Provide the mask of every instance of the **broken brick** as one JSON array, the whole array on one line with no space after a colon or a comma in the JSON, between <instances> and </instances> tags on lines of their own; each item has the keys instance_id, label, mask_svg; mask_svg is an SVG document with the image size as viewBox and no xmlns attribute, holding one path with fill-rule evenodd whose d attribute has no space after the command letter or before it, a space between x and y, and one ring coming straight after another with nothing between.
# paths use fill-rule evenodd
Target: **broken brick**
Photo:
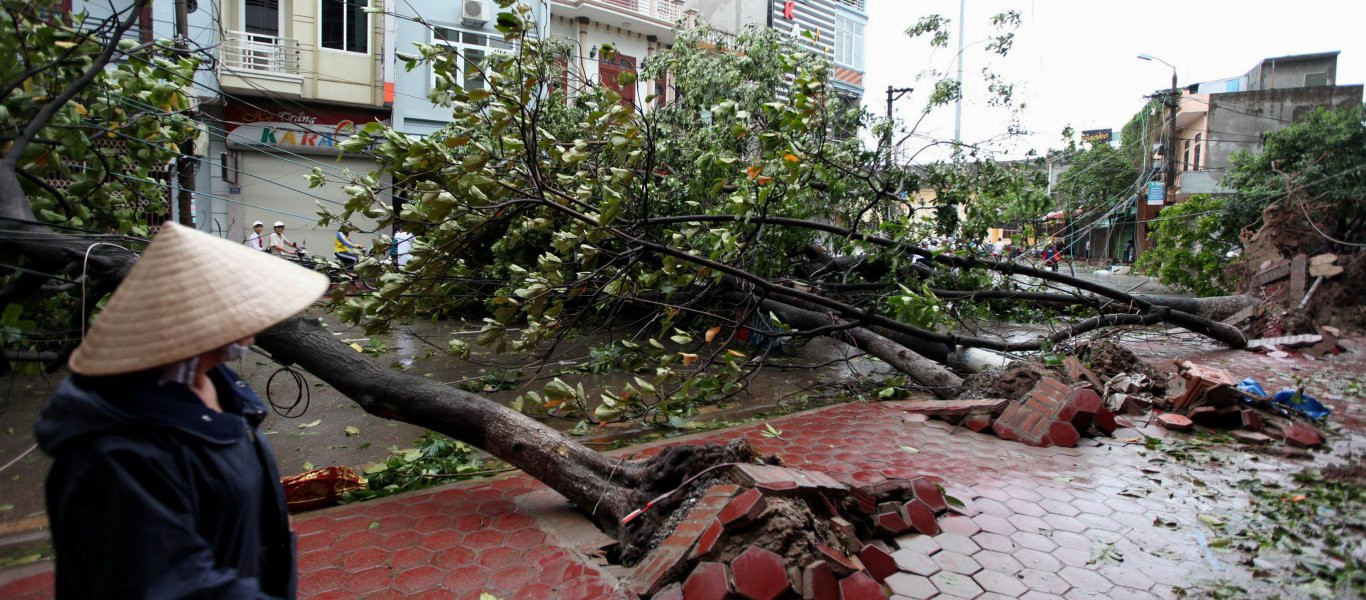
<instances>
[{"instance_id":1,"label":"broken brick","mask_svg":"<svg viewBox=\"0 0 1366 600\"><path fill-rule=\"evenodd\" d=\"M1077 432L1083 432L1089 429L1097 412L1103 409L1104 401L1094 390L1086 389L1076 389L1069 395L1068 402L1074 413L1068 418L1059 414L1058 420L1070 420L1073 426Z\"/></svg>"},{"instance_id":2,"label":"broken brick","mask_svg":"<svg viewBox=\"0 0 1366 600\"><path fill-rule=\"evenodd\" d=\"M1059 420L1054 422L1049 426L1048 433L1045 437L1046 445L1065 447L1075 447L1080 438L1080 434L1072 422Z\"/></svg>"},{"instance_id":3,"label":"broken brick","mask_svg":"<svg viewBox=\"0 0 1366 600\"><path fill-rule=\"evenodd\" d=\"M839 584L842 600L885 600L887 596L883 586L867 575L862 573L857 573L840 580Z\"/></svg>"},{"instance_id":4,"label":"broken brick","mask_svg":"<svg viewBox=\"0 0 1366 600\"><path fill-rule=\"evenodd\" d=\"M1165 413L1156 417L1159 424L1166 429L1174 431L1190 431L1193 427L1194 423L1190 419L1185 416L1173 413Z\"/></svg>"},{"instance_id":5,"label":"broken brick","mask_svg":"<svg viewBox=\"0 0 1366 600\"><path fill-rule=\"evenodd\" d=\"M1260 415L1257 411L1250 409L1245 409L1241 411L1240 418L1242 429L1252 432L1259 432L1264 428L1264 424Z\"/></svg>"},{"instance_id":6,"label":"broken brick","mask_svg":"<svg viewBox=\"0 0 1366 600\"><path fill-rule=\"evenodd\" d=\"M773 600L791 591L784 560L781 556L771 551L755 546L751 546L729 563L734 577L735 592L748 600Z\"/></svg>"},{"instance_id":7,"label":"broken brick","mask_svg":"<svg viewBox=\"0 0 1366 600\"><path fill-rule=\"evenodd\" d=\"M1035 446L1045 445L1048 429L1052 423L1068 410L1068 399L1072 392L1070 388L1055 379L1043 376L1020 402L1011 402L992 426L1000 438L1007 439L1017 439L1024 443Z\"/></svg>"},{"instance_id":8,"label":"broken brick","mask_svg":"<svg viewBox=\"0 0 1366 600\"><path fill-rule=\"evenodd\" d=\"M820 559L827 563L837 577L842 577L861 570L861 566L853 562L843 553L824 544L816 544L816 549L820 556Z\"/></svg>"},{"instance_id":9,"label":"broken brick","mask_svg":"<svg viewBox=\"0 0 1366 600\"><path fill-rule=\"evenodd\" d=\"M932 511L936 513L941 513L949 508L940 489L936 484L923 477L912 480L913 485L912 490L914 497L922 502Z\"/></svg>"},{"instance_id":10,"label":"broken brick","mask_svg":"<svg viewBox=\"0 0 1366 600\"><path fill-rule=\"evenodd\" d=\"M1105 435L1111 435L1120 426L1114 413L1106 409L1101 409L1093 419L1093 427Z\"/></svg>"},{"instance_id":11,"label":"broken brick","mask_svg":"<svg viewBox=\"0 0 1366 600\"><path fill-rule=\"evenodd\" d=\"M1287 290L1288 299L1294 304L1298 304L1304 296L1306 290L1308 257L1304 254L1297 254L1292 259L1290 267L1290 280Z\"/></svg>"},{"instance_id":12,"label":"broken brick","mask_svg":"<svg viewBox=\"0 0 1366 600\"><path fill-rule=\"evenodd\" d=\"M918 500L913 500L906 503L904 511L907 520L916 531L925 535L937 535L940 533L935 514L925 503Z\"/></svg>"},{"instance_id":13,"label":"broken brick","mask_svg":"<svg viewBox=\"0 0 1366 600\"><path fill-rule=\"evenodd\" d=\"M899 511L895 511L877 514L874 518L874 522L879 530L889 535L895 536L910 530L912 526L905 516Z\"/></svg>"},{"instance_id":14,"label":"broken brick","mask_svg":"<svg viewBox=\"0 0 1366 600\"><path fill-rule=\"evenodd\" d=\"M970 415L961 422L961 425L970 430L979 433L984 432L992 427L993 420L990 416L984 415Z\"/></svg>"},{"instance_id":15,"label":"broken brick","mask_svg":"<svg viewBox=\"0 0 1366 600\"><path fill-rule=\"evenodd\" d=\"M747 526L760 516L768 504L758 489L751 488L733 499L717 516L726 530L735 530Z\"/></svg>"},{"instance_id":16,"label":"broken brick","mask_svg":"<svg viewBox=\"0 0 1366 600\"><path fill-rule=\"evenodd\" d=\"M918 400L908 401L903 404L905 411L913 413L938 416L993 415L1000 413L1010 400L999 398L991 399L962 399L940 400Z\"/></svg>"},{"instance_id":17,"label":"broken brick","mask_svg":"<svg viewBox=\"0 0 1366 600\"><path fill-rule=\"evenodd\" d=\"M651 598L651 600L684 600L683 590L682 585L678 582L674 582L664 587Z\"/></svg>"},{"instance_id":18,"label":"broken brick","mask_svg":"<svg viewBox=\"0 0 1366 600\"><path fill-rule=\"evenodd\" d=\"M1063 365L1066 370L1069 377L1074 381L1084 381L1092 385L1095 390L1104 389L1104 386L1100 380L1093 371L1086 367L1074 356L1068 355L1063 360Z\"/></svg>"},{"instance_id":19,"label":"broken brick","mask_svg":"<svg viewBox=\"0 0 1366 600\"><path fill-rule=\"evenodd\" d=\"M831 566L825 560L818 560L804 567L802 578L802 599L807 600L840 600L838 581Z\"/></svg>"},{"instance_id":20,"label":"broken brick","mask_svg":"<svg viewBox=\"0 0 1366 600\"><path fill-rule=\"evenodd\" d=\"M1241 443L1259 445L1271 442L1272 438L1262 433L1243 430L1235 430L1230 434Z\"/></svg>"},{"instance_id":21,"label":"broken brick","mask_svg":"<svg viewBox=\"0 0 1366 600\"><path fill-rule=\"evenodd\" d=\"M879 582L883 582L888 577L899 571L894 558L889 553L873 544L868 544L858 554L860 560L864 565L868 573Z\"/></svg>"},{"instance_id":22,"label":"broken brick","mask_svg":"<svg viewBox=\"0 0 1366 600\"><path fill-rule=\"evenodd\" d=\"M690 559L694 560L707 557L715 548L723 531L723 527L719 521L713 518L699 536L691 554Z\"/></svg>"},{"instance_id":23,"label":"broken brick","mask_svg":"<svg viewBox=\"0 0 1366 600\"><path fill-rule=\"evenodd\" d=\"M683 586L683 595L686 600L723 600L730 596L733 589L725 565L717 562L701 562L693 570L686 580Z\"/></svg>"},{"instance_id":24,"label":"broken brick","mask_svg":"<svg viewBox=\"0 0 1366 600\"><path fill-rule=\"evenodd\" d=\"M1322 444L1324 440L1319 431L1311 426L1301 423L1294 423L1289 427L1283 429L1283 434L1287 444L1304 448L1311 448L1316 447Z\"/></svg>"}]
</instances>

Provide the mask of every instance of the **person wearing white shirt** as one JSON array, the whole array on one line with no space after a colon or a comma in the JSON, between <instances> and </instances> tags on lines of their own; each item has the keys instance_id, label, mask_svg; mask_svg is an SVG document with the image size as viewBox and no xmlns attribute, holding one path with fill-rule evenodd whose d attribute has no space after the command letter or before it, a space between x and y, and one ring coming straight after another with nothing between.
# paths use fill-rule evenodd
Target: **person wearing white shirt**
<instances>
[{"instance_id":1,"label":"person wearing white shirt","mask_svg":"<svg viewBox=\"0 0 1366 600\"><path fill-rule=\"evenodd\" d=\"M280 221L276 221L273 226L274 231L270 234L268 246L269 251L277 255L298 255L298 245L285 237L285 224Z\"/></svg>"},{"instance_id":2,"label":"person wearing white shirt","mask_svg":"<svg viewBox=\"0 0 1366 600\"><path fill-rule=\"evenodd\" d=\"M266 241L266 237L263 235L264 223L258 220L253 223L252 232L247 238L243 244L255 250L263 252L267 250Z\"/></svg>"}]
</instances>

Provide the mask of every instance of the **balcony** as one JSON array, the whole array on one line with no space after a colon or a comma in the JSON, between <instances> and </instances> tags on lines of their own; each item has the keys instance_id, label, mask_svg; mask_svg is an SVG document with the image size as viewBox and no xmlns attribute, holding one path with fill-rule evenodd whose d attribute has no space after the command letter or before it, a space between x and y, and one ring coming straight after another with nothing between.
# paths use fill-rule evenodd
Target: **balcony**
<instances>
[{"instance_id":1,"label":"balcony","mask_svg":"<svg viewBox=\"0 0 1366 600\"><path fill-rule=\"evenodd\" d=\"M270 35L226 30L220 57L222 67L239 76L259 74L267 74L299 77L300 55L298 40Z\"/></svg>"},{"instance_id":2,"label":"balcony","mask_svg":"<svg viewBox=\"0 0 1366 600\"><path fill-rule=\"evenodd\" d=\"M674 23L681 15L681 3L674 0L596 0L597 3L619 8L632 13L670 23Z\"/></svg>"}]
</instances>

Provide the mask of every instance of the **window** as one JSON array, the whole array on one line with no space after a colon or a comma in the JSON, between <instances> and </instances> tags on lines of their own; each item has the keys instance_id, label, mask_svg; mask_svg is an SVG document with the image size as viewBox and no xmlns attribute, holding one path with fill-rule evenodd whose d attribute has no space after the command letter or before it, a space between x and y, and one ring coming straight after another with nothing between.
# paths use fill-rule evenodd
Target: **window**
<instances>
[{"instance_id":1,"label":"window","mask_svg":"<svg viewBox=\"0 0 1366 600\"><path fill-rule=\"evenodd\" d=\"M274 36L279 36L279 0L245 0L244 7L244 28L246 32Z\"/></svg>"},{"instance_id":2,"label":"window","mask_svg":"<svg viewBox=\"0 0 1366 600\"><path fill-rule=\"evenodd\" d=\"M457 67L462 87L467 91L487 88L481 62L490 54L508 54L515 48L514 44L505 40L499 35L487 35L483 33L470 32L441 27L433 27L432 44L447 46L450 51L459 57ZM435 85L435 76L433 72L433 85Z\"/></svg>"},{"instance_id":3,"label":"window","mask_svg":"<svg viewBox=\"0 0 1366 600\"><path fill-rule=\"evenodd\" d=\"M1202 134L1196 133L1194 139L1194 155L1193 162L1190 169L1197 171L1201 170L1201 150Z\"/></svg>"},{"instance_id":4,"label":"window","mask_svg":"<svg viewBox=\"0 0 1366 600\"><path fill-rule=\"evenodd\" d=\"M1190 163L1191 155L1191 141L1187 139L1184 143L1184 150L1181 170L1186 171L1190 170L1191 162Z\"/></svg>"},{"instance_id":5,"label":"window","mask_svg":"<svg viewBox=\"0 0 1366 600\"><path fill-rule=\"evenodd\" d=\"M836 64L860 71L863 69L864 31L865 24L852 18L840 15L836 15L835 22L834 58Z\"/></svg>"},{"instance_id":6,"label":"window","mask_svg":"<svg viewBox=\"0 0 1366 600\"><path fill-rule=\"evenodd\" d=\"M321 0L320 40L323 48L359 53L368 53L369 31L369 16L364 10L368 4L368 0Z\"/></svg>"}]
</instances>

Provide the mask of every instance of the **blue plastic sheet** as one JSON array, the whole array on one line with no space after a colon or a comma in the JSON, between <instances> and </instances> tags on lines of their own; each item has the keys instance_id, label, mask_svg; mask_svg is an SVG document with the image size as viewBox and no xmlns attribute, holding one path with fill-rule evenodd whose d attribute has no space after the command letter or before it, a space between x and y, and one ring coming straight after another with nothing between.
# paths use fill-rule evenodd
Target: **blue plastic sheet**
<instances>
[{"instance_id":1,"label":"blue plastic sheet","mask_svg":"<svg viewBox=\"0 0 1366 600\"><path fill-rule=\"evenodd\" d=\"M1280 391L1272 398L1273 402L1287 407L1313 420L1319 420L1329 415L1332 411L1314 398L1292 389L1285 389Z\"/></svg>"},{"instance_id":2,"label":"blue plastic sheet","mask_svg":"<svg viewBox=\"0 0 1366 600\"><path fill-rule=\"evenodd\" d=\"M1248 377L1237 384L1237 389L1250 393L1265 399L1268 395L1263 389L1257 381L1250 377Z\"/></svg>"}]
</instances>

